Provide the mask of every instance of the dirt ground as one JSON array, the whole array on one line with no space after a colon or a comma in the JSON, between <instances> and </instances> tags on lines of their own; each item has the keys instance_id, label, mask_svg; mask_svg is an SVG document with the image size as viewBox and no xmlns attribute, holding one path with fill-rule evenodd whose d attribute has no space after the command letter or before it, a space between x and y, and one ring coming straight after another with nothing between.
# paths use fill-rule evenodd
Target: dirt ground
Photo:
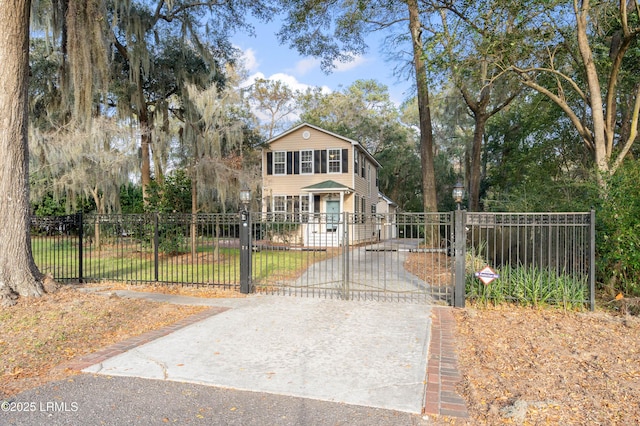
<instances>
[{"instance_id":1,"label":"dirt ground","mask_svg":"<svg viewBox=\"0 0 640 426\"><path fill-rule=\"evenodd\" d=\"M70 286L63 286L59 291L37 299L20 298L16 306L0 310L0 398L6 398L19 392L53 380L58 380L77 373L61 366L75 358L91 353L115 343L176 322L181 319L207 308L204 307L181 306L86 293L77 290ZM138 291L157 291L180 294L211 297L229 296L232 291L214 291L188 287L138 287ZM128 288L121 284L109 288Z\"/></svg>"},{"instance_id":2,"label":"dirt ground","mask_svg":"<svg viewBox=\"0 0 640 426\"><path fill-rule=\"evenodd\" d=\"M471 417L469 421L450 419L432 419L432 424L483 424L640 425L640 318L603 310L592 312L566 312L553 308L535 309L507 305L499 307L469 307L463 310L455 310L458 359L463 378L458 391L466 399ZM174 322L206 308L178 306L85 293L64 286L60 291L40 299L21 299L16 307L0 310L0 399L53 380L58 380L77 373L60 367L74 358L93 352L119 341ZM230 290L222 291L191 287L130 287L121 284L110 288L122 288L206 297L242 296Z\"/></svg>"},{"instance_id":3,"label":"dirt ground","mask_svg":"<svg viewBox=\"0 0 640 426\"><path fill-rule=\"evenodd\" d=\"M581 312L566 312L556 309L536 309L513 306L502 306L494 308L456 310L458 358L464 380L458 390L466 400L472 420L469 424L510 424L607 425L640 425L640 319L634 316L618 315L611 311Z\"/></svg>"}]
</instances>

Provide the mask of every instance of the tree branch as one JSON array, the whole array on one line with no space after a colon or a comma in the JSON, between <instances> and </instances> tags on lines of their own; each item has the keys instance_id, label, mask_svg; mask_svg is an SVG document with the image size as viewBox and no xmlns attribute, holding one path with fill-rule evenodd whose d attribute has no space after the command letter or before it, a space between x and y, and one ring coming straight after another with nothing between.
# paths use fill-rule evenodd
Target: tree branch
<instances>
[{"instance_id":1,"label":"tree branch","mask_svg":"<svg viewBox=\"0 0 640 426\"><path fill-rule=\"evenodd\" d=\"M622 149L618 155L611 168L611 173L613 174L621 164L628 153L636 138L638 134L638 125L640 113L640 82L636 86L635 95L636 97L633 110L631 122L631 129L630 134Z\"/></svg>"},{"instance_id":2,"label":"tree branch","mask_svg":"<svg viewBox=\"0 0 640 426\"><path fill-rule=\"evenodd\" d=\"M513 71L519 75L525 85L533 89L546 96L562 109L567 115L570 120L574 125L589 149L594 150L595 148L592 132L587 128L586 128L579 118L565 101L557 95L546 88L536 83L527 75L527 71L520 69L516 67L512 67Z\"/></svg>"},{"instance_id":3,"label":"tree branch","mask_svg":"<svg viewBox=\"0 0 640 426\"><path fill-rule=\"evenodd\" d=\"M524 69L523 69L514 66L510 67L517 73L521 75L530 73L531 72L547 72L552 74L567 82L580 97L586 102L590 101L589 100L588 96L582 91L575 81L561 72L551 68L541 67L535 67Z\"/></svg>"}]
</instances>

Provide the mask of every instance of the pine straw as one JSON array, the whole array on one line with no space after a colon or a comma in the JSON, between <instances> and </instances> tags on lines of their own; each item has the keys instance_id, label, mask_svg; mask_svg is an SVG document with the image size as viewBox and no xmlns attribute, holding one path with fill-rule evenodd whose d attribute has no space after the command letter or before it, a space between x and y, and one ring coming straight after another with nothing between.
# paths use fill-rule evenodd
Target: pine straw
<instances>
[{"instance_id":1,"label":"pine straw","mask_svg":"<svg viewBox=\"0 0 640 426\"><path fill-rule=\"evenodd\" d=\"M456 310L458 358L464 379L458 391L467 399L472 420L469 424L549 424L578 425L593 424L622 425L639 424L640 418L640 318L624 315L615 315L605 312L566 312L548 309L537 310L514 306L505 306L497 308Z\"/></svg>"},{"instance_id":2,"label":"pine straw","mask_svg":"<svg viewBox=\"0 0 640 426\"><path fill-rule=\"evenodd\" d=\"M181 319L206 309L199 306L185 306L121 298L80 292L69 286L64 286L57 292L37 299L21 298L16 306L0 310L0 384L0 398L6 398L19 392L53 380L59 380L77 372L55 368L73 359L96 351L115 343L176 322Z\"/></svg>"}]
</instances>

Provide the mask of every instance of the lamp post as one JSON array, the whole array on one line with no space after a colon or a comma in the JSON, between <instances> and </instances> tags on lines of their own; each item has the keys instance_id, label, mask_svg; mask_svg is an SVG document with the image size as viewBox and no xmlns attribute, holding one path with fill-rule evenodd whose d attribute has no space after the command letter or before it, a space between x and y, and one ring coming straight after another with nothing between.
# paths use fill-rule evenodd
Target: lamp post
<instances>
[{"instance_id":1,"label":"lamp post","mask_svg":"<svg viewBox=\"0 0 640 426\"><path fill-rule=\"evenodd\" d=\"M250 214L248 210L251 199L251 191L248 189L241 189L239 197L240 197L241 207L240 215L241 223L239 235L240 239L240 293L247 294L251 292L251 263L250 218Z\"/></svg>"},{"instance_id":2,"label":"lamp post","mask_svg":"<svg viewBox=\"0 0 640 426\"><path fill-rule=\"evenodd\" d=\"M457 205L457 210L460 210L460 206L463 200L465 193L465 189L463 184L459 181L458 181L454 187L452 192L452 196L454 200Z\"/></svg>"},{"instance_id":3,"label":"lamp post","mask_svg":"<svg viewBox=\"0 0 640 426\"><path fill-rule=\"evenodd\" d=\"M248 189L241 189L240 192L240 201L244 210L247 210L249 204L251 200L251 191Z\"/></svg>"},{"instance_id":4,"label":"lamp post","mask_svg":"<svg viewBox=\"0 0 640 426\"><path fill-rule=\"evenodd\" d=\"M455 266L455 284L453 297L454 307L465 307L465 248L466 237L465 226L465 211L461 210L461 206L465 193L465 189L463 184L459 182L453 187L452 196L457 205L457 209L455 213L454 250L455 258L454 262Z\"/></svg>"}]
</instances>

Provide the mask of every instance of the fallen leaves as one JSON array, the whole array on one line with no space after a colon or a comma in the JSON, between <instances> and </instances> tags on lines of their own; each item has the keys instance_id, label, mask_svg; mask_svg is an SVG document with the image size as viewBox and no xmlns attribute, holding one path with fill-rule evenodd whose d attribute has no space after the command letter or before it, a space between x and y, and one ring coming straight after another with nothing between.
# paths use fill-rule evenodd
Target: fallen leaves
<instances>
[{"instance_id":1,"label":"fallen leaves","mask_svg":"<svg viewBox=\"0 0 640 426\"><path fill-rule=\"evenodd\" d=\"M638 379L638 366L640 362L640 319L636 317L611 315L605 312L565 312L553 309L539 310L514 306L492 309L476 309L456 310L458 358L464 378L459 391L466 397L473 423L492 424L516 423L533 424L637 424L640 417L640 383Z\"/></svg>"},{"instance_id":2,"label":"fallen leaves","mask_svg":"<svg viewBox=\"0 0 640 426\"><path fill-rule=\"evenodd\" d=\"M57 292L38 299L21 298L16 306L0 311L0 328L2 332L0 343L0 398L5 398L19 392L52 380L58 380L76 372L55 368L76 357L88 354L120 341L172 323L207 308L203 307L174 305L120 298L110 298L99 295L83 293L68 286Z\"/></svg>"}]
</instances>

